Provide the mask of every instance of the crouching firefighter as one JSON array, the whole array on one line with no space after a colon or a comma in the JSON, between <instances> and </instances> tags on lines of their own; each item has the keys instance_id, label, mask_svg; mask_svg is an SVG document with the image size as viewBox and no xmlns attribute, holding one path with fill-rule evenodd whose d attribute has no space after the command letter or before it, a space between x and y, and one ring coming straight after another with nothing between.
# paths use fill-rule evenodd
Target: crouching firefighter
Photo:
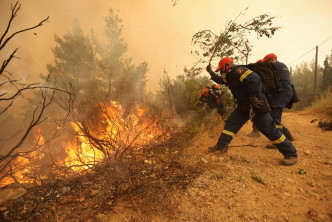
<instances>
[{"instance_id":1,"label":"crouching firefighter","mask_svg":"<svg viewBox=\"0 0 332 222\"><path fill-rule=\"evenodd\" d=\"M199 105L205 105L208 107L209 111L211 111L215 108L222 117L226 112L227 111L222 100L224 93L221 88L219 84L214 84L210 86L207 86L203 89L200 91L199 96L200 96L199 101Z\"/></svg>"},{"instance_id":2,"label":"crouching firefighter","mask_svg":"<svg viewBox=\"0 0 332 222\"><path fill-rule=\"evenodd\" d=\"M228 150L228 145L236 134L249 119L250 111L250 106L252 104L254 116L252 120L258 130L277 146L278 150L282 153L284 157L280 163L287 166L294 165L298 159L296 150L292 143L283 135L281 131L276 128L272 118L269 113L271 110L263 93L263 88L261 80L256 73L243 66L237 66L233 64L233 60L229 57L225 57L220 60L218 68L213 72L209 63L206 69L209 73L213 81L219 84L226 84L229 88L237 101L237 107L231 114L225 122L224 129L221 134L216 145L208 148L212 152L218 151L225 154ZM216 72L220 71L221 75L216 74Z\"/></svg>"}]
</instances>

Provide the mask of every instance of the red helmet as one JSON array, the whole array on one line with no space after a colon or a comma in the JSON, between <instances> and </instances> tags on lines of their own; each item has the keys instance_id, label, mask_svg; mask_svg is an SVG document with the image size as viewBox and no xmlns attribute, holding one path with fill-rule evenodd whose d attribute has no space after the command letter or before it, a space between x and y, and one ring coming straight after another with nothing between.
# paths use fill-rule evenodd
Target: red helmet
<instances>
[{"instance_id":1,"label":"red helmet","mask_svg":"<svg viewBox=\"0 0 332 222\"><path fill-rule=\"evenodd\" d=\"M278 57L274 54L272 53L271 53L267 55L263 58L263 61L265 61L269 59L276 58Z\"/></svg>"},{"instance_id":2,"label":"red helmet","mask_svg":"<svg viewBox=\"0 0 332 222\"><path fill-rule=\"evenodd\" d=\"M228 63L233 62L233 60L229 57L225 57L223 58L219 61L219 65L217 69L216 68L215 72L218 72L222 67L223 66Z\"/></svg>"}]
</instances>

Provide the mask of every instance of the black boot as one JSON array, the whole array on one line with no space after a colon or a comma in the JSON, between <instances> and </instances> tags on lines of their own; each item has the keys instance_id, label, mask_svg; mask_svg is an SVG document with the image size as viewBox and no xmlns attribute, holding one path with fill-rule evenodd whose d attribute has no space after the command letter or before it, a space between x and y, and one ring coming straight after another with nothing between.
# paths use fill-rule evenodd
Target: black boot
<instances>
[{"instance_id":1,"label":"black boot","mask_svg":"<svg viewBox=\"0 0 332 222\"><path fill-rule=\"evenodd\" d=\"M285 155L284 158L280 163L281 165L290 166L296 164L298 161L298 157L296 156L289 156Z\"/></svg>"},{"instance_id":2,"label":"black boot","mask_svg":"<svg viewBox=\"0 0 332 222\"><path fill-rule=\"evenodd\" d=\"M268 144L267 143L266 148L271 149L279 149L273 144Z\"/></svg>"},{"instance_id":3,"label":"black boot","mask_svg":"<svg viewBox=\"0 0 332 222\"><path fill-rule=\"evenodd\" d=\"M212 152L218 152L216 151L223 153L227 153L228 149L228 144L224 144L222 145L216 144L215 146L209 147L208 148L209 151Z\"/></svg>"},{"instance_id":4,"label":"black boot","mask_svg":"<svg viewBox=\"0 0 332 222\"><path fill-rule=\"evenodd\" d=\"M249 137L260 137L261 136L260 133L257 129L253 129L253 131L249 134L246 135Z\"/></svg>"}]
</instances>

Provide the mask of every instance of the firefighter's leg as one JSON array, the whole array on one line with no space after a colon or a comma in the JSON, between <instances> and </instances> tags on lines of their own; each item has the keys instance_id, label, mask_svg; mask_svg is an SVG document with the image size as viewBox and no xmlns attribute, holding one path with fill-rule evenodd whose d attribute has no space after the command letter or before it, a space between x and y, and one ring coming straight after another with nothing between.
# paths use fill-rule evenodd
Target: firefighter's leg
<instances>
[{"instance_id":1,"label":"firefighter's leg","mask_svg":"<svg viewBox=\"0 0 332 222\"><path fill-rule=\"evenodd\" d=\"M281 131L276 128L273 120L269 113L264 114L256 112L256 114L253 119L253 121L256 126L262 133L264 135L273 143L284 156L286 158L293 157L297 159L297 153L295 148L291 142L281 133Z\"/></svg>"},{"instance_id":2,"label":"firefighter's leg","mask_svg":"<svg viewBox=\"0 0 332 222\"><path fill-rule=\"evenodd\" d=\"M285 135L288 140L293 141L295 140L293 136L292 136L290 132L281 122L282 117L283 109L282 107L273 107L271 113L270 113L272 118L275 123L276 128L277 128Z\"/></svg>"},{"instance_id":3,"label":"firefighter's leg","mask_svg":"<svg viewBox=\"0 0 332 222\"><path fill-rule=\"evenodd\" d=\"M235 109L225 122L225 124L224 129L219 138L218 141L217 145L222 146L228 145L232 139L233 137L249 119L249 112L244 112L240 111L237 109Z\"/></svg>"}]
</instances>

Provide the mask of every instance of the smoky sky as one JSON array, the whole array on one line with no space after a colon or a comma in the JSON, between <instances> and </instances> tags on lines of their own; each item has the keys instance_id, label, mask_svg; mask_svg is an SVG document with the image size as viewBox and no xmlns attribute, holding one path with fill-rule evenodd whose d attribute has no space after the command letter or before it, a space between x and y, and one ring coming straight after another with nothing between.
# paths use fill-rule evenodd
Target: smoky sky
<instances>
[{"instance_id":1,"label":"smoky sky","mask_svg":"<svg viewBox=\"0 0 332 222\"><path fill-rule=\"evenodd\" d=\"M33 26L49 15L51 20L40 28L16 36L0 54L1 62L16 47L20 47L17 54L21 59L12 62L8 69L21 75L23 79L33 79L46 72L46 64L54 62L51 48L55 46L54 35L63 36L67 31L71 31L74 21L77 20L86 34L92 31L102 40L105 17L108 13L109 8L113 9L123 21L123 36L128 45L128 56L132 58L135 64L147 61L150 67L148 75L150 88L155 88L165 68L173 76L181 74L184 66L191 67L195 61L195 57L189 53L192 49L191 38L194 33L206 29L210 29L216 33L220 33L223 29L226 21L233 19L248 6L249 8L239 21L245 21L254 16L265 13L277 17L275 25L282 27L273 38L257 40L252 38L253 49L250 62L260 59L265 55L272 52L278 55L279 59L287 64L303 54L332 35L331 11L332 7L332 1L326 0L311 1L307 0L282 1L244 0L233 1L215 0L180 0L174 7L171 0L123 0L119 1L99 0L21 0L21 9L13 22L11 32L24 28ZM0 0L0 32L3 33L10 16L10 4L17 2L12 0ZM321 64L325 55L330 53L332 48L332 39L323 44L320 48L319 60ZM297 61L294 65L302 61L308 61L314 58L314 52L312 52Z\"/></svg>"}]
</instances>

